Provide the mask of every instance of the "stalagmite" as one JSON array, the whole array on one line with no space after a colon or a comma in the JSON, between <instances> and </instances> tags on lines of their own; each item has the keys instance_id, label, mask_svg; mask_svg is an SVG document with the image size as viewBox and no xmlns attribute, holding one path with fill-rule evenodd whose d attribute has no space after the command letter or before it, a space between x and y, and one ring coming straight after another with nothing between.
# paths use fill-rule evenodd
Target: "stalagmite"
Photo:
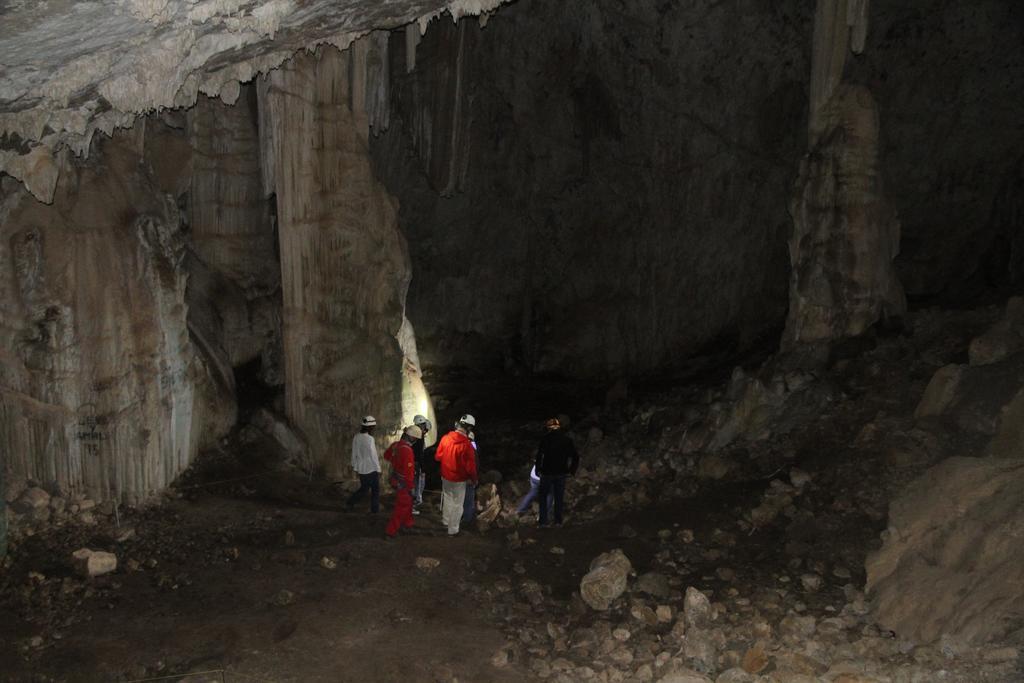
<instances>
[{"instance_id":1,"label":"stalagmite","mask_svg":"<svg viewBox=\"0 0 1024 683\"><path fill-rule=\"evenodd\" d=\"M268 174L277 198L282 276L286 402L288 417L304 434L315 460L332 473L342 470L345 447L361 414L373 413L389 432L412 418L402 411L403 384L410 382L422 388L408 336L404 353L398 338L403 329L405 298L411 274L406 244L397 227L396 203L374 176L366 143L366 113L349 107L353 83L349 78L351 54L325 47L315 55L302 54L266 78L260 93L268 124L264 163L274 165Z\"/></svg>"},{"instance_id":2,"label":"stalagmite","mask_svg":"<svg viewBox=\"0 0 1024 683\"><path fill-rule=\"evenodd\" d=\"M898 318L905 312L906 301L893 264L899 249L899 223L894 210L885 197L878 160L880 118L873 96L866 87L840 83L849 50L862 51L866 35L868 0L819 0L815 20L809 128L810 151L802 161L791 207L795 228L789 242L791 262L790 306L783 341L783 350L816 348L809 357L819 360L831 342L861 334L881 319Z\"/></svg>"},{"instance_id":3,"label":"stalagmite","mask_svg":"<svg viewBox=\"0 0 1024 683\"><path fill-rule=\"evenodd\" d=\"M906 301L892 264L899 248L899 224L894 211L885 199L878 161L878 111L870 92L864 87L841 85L823 115L827 131L813 152L803 159L791 208L795 229L790 240L791 263L790 309L783 343L788 349L800 344L818 344L861 334L880 319L902 316Z\"/></svg>"}]
</instances>

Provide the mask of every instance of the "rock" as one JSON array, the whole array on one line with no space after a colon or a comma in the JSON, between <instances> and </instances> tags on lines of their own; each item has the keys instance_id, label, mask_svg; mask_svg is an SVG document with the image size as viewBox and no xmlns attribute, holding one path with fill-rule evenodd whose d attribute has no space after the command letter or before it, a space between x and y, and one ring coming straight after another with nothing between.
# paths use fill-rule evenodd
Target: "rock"
<instances>
[{"instance_id":1,"label":"rock","mask_svg":"<svg viewBox=\"0 0 1024 683\"><path fill-rule=\"evenodd\" d=\"M700 458L698 465L697 474L699 478L706 479L719 480L724 478L736 468L736 464L730 459L722 455L714 454L709 454Z\"/></svg>"},{"instance_id":2,"label":"rock","mask_svg":"<svg viewBox=\"0 0 1024 683\"><path fill-rule=\"evenodd\" d=\"M634 588L638 592L645 593L654 597L662 599L669 597L671 590L667 577L663 574L656 572L649 572L640 576L637 581Z\"/></svg>"},{"instance_id":3,"label":"rock","mask_svg":"<svg viewBox=\"0 0 1024 683\"><path fill-rule=\"evenodd\" d=\"M292 592L286 589L281 589L272 597L271 602L278 606L286 606L291 604L294 602L295 596Z\"/></svg>"},{"instance_id":4,"label":"rock","mask_svg":"<svg viewBox=\"0 0 1024 683\"><path fill-rule=\"evenodd\" d=\"M591 563L589 572L581 579L580 592L583 599L591 608L601 611L608 609L613 601L625 592L627 585L627 577L632 571L632 565L621 549L614 549L595 558Z\"/></svg>"},{"instance_id":5,"label":"rock","mask_svg":"<svg viewBox=\"0 0 1024 683\"><path fill-rule=\"evenodd\" d=\"M775 667L779 671L793 673L811 677L816 677L825 672L828 667L814 658L810 657L798 652L780 652L774 656Z\"/></svg>"},{"instance_id":6,"label":"rock","mask_svg":"<svg viewBox=\"0 0 1024 683\"><path fill-rule=\"evenodd\" d=\"M703 672L712 672L718 668L718 649L711 633L707 631L690 629L686 633L683 645L683 654L691 663L694 669Z\"/></svg>"},{"instance_id":7,"label":"rock","mask_svg":"<svg viewBox=\"0 0 1024 683\"><path fill-rule=\"evenodd\" d=\"M338 563L337 558L329 556L322 556L320 560L320 566L325 569L332 570L336 569Z\"/></svg>"},{"instance_id":8,"label":"rock","mask_svg":"<svg viewBox=\"0 0 1024 683\"><path fill-rule=\"evenodd\" d=\"M290 547L295 545L296 541L294 533L290 530L285 532L283 543L286 546Z\"/></svg>"},{"instance_id":9,"label":"rock","mask_svg":"<svg viewBox=\"0 0 1024 683\"><path fill-rule=\"evenodd\" d=\"M72 557L76 570L82 575L90 578L103 575L114 571L117 567L117 557L112 553L101 551L94 551L87 548L81 548L73 553Z\"/></svg>"},{"instance_id":10,"label":"rock","mask_svg":"<svg viewBox=\"0 0 1024 683\"><path fill-rule=\"evenodd\" d=\"M134 527L125 527L115 533L114 539L118 543L125 543L136 538L136 533Z\"/></svg>"},{"instance_id":11,"label":"rock","mask_svg":"<svg viewBox=\"0 0 1024 683\"><path fill-rule=\"evenodd\" d=\"M723 672L715 679L715 683L755 683L756 679L750 674L743 669L734 667Z\"/></svg>"},{"instance_id":12,"label":"rock","mask_svg":"<svg viewBox=\"0 0 1024 683\"><path fill-rule=\"evenodd\" d=\"M673 618L673 611L671 607L666 605L658 605L655 611L656 615L657 621L661 623L670 623Z\"/></svg>"},{"instance_id":13,"label":"rock","mask_svg":"<svg viewBox=\"0 0 1024 683\"><path fill-rule=\"evenodd\" d=\"M669 673L658 679L657 683L714 683L710 678L696 671L689 669L682 669Z\"/></svg>"},{"instance_id":14,"label":"rock","mask_svg":"<svg viewBox=\"0 0 1024 683\"><path fill-rule=\"evenodd\" d=\"M942 415L951 404L955 401L961 380L963 376L964 366L950 364L935 372L926 388L925 392L914 413L914 417L918 419L933 416Z\"/></svg>"},{"instance_id":15,"label":"rock","mask_svg":"<svg viewBox=\"0 0 1024 683\"><path fill-rule=\"evenodd\" d=\"M67 499L60 496L52 496L49 505L53 513L58 515L64 512L67 506Z\"/></svg>"},{"instance_id":16,"label":"rock","mask_svg":"<svg viewBox=\"0 0 1024 683\"><path fill-rule=\"evenodd\" d=\"M695 628L698 629L705 628L709 625L713 618L713 614L711 604L707 596L697 589L689 586L686 591L684 602L684 619L687 627L691 629Z\"/></svg>"},{"instance_id":17,"label":"rock","mask_svg":"<svg viewBox=\"0 0 1024 683\"><path fill-rule=\"evenodd\" d=\"M816 574L810 573L806 573L800 576L801 583L805 591L809 593L815 593L819 591L822 585L822 577Z\"/></svg>"},{"instance_id":18,"label":"rock","mask_svg":"<svg viewBox=\"0 0 1024 683\"><path fill-rule=\"evenodd\" d=\"M757 674L764 670L769 664L769 659L765 652L763 644L759 643L747 650L742 659L741 665L743 670L750 674Z\"/></svg>"},{"instance_id":19,"label":"rock","mask_svg":"<svg viewBox=\"0 0 1024 683\"><path fill-rule=\"evenodd\" d=\"M1024 546L1015 540L1013 530L1024 528L1024 459L981 459L954 457L930 468L890 504L889 528L883 536L883 547L867 559L867 591L874 616L881 626L915 642L930 643L945 634L975 645L1000 640L1024 618Z\"/></svg>"},{"instance_id":20,"label":"rock","mask_svg":"<svg viewBox=\"0 0 1024 683\"><path fill-rule=\"evenodd\" d=\"M972 340L968 348L969 363L973 366L986 365L996 363L1024 349L1024 298L1018 297L1012 297L1007 302L1004 317L985 333Z\"/></svg>"},{"instance_id":21,"label":"rock","mask_svg":"<svg viewBox=\"0 0 1024 683\"><path fill-rule=\"evenodd\" d=\"M502 647L492 656L491 661L492 666L499 668L503 668L508 665L512 658L512 646L506 645Z\"/></svg>"},{"instance_id":22,"label":"rock","mask_svg":"<svg viewBox=\"0 0 1024 683\"><path fill-rule=\"evenodd\" d=\"M22 494L27 486L27 482L26 477L7 472L4 472L0 479L3 485L3 501L9 504L14 504Z\"/></svg>"},{"instance_id":23,"label":"rock","mask_svg":"<svg viewBox=\"0 0 1024 683\"><path fill-rule=\"evenodd\" d=\"M21 513L32 513L38 510L46 509L49 505L51 497L46 491L38 487L30 487L21 494L14 506L15 510Z\"/></svg>"},{"instance_id":24,"label":"rock","mask_svg":"<svg viewBox=\"0 0 1024 683\"><path fill-rule=\"evenodd\" d=\"M792 468L789 473L790 481L792 485L798 489L801 489L811 482L812 478L808 473L797 468Z\"/></svg>"},{"instance_id":25,"label":"rock","mask_svg":"<svg viewBox=\"0 0 1024 683\"><path fill-rule=\"evenodd\" d=\"M415 565L419 570L430 571L440 566L441 562L439 559L431 557L421 556L416 558Z\"/></svg>"}]
</instances>

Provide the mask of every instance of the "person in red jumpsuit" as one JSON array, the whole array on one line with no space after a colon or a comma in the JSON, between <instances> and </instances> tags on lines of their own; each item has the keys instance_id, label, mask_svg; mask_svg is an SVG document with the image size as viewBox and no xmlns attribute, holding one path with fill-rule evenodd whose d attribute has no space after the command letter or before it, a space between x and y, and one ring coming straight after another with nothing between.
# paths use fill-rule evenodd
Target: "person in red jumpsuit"
<instances>
[{"instance_id":1,"label":"person in red jumpsuit","mask_svg":"<svg viewBox=\"0 0 1024 683\"><path fill-rule=\"evenodd\" d=\"M413 524L413 490L415 470L415 460L412 445L422 437L422 431L417 425L405 428L402 438L389 446L384 455L385 459L391 463L392 470L389 480L390 485L396 490L394 509L386 528L386 535L392 538L396 536L400 528L411 528Z\"/></svg>"}]
</instances>

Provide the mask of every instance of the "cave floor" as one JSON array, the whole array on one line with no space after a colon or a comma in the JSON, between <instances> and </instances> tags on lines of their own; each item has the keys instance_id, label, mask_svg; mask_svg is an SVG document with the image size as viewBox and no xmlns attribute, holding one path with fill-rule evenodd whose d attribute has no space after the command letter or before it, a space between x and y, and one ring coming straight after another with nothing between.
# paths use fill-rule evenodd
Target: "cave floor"
<instances>
[{"instance_id":1,"label":"cave floor","mask_svg":"<svg viewBox=\"0 0 1024 683\"><path fill-rule=\"evenodd\" d=\"M121 524L63 525L18 541L0 583L0 679L15 681L471 681L509 681L580 678L581 669L557 669L571 655L559 643L559 630L571 628L577 639L605 627L629 627L637 662L610 661L621 649L593 653L594 666L607 680L650 681L657 650L683 660L669 623L640 623L631 611L643 596L633 591L606 613L593 612L580 601L577 588L593 557L616 547L626 552L638 576L654 571L668 577L672 594L646 602L680 606L680 592L694 585L729 611L721 621L732 651L742 654L763 624L780 639L795 615L810 615L823 623L846 612L865 582L864 558L878 546L888 502L901 485L938 457L915 431L912 412L934 367L954 360L977 329L991 322L988 314L922 343L945 354L922 363L922 349L896 353L883 342L875 351L836 365L828 378L828 398L759 448L750 443L731 455L748 459L734 475L700 483L693 477L638 482L597 479L585 470L598 470L610 461L593 459L569 489L570 510L565 527L539 531L532 520L504 517L501 525L448 538L440 523L435 490L411 532L391 541L382 536L392 498L385 495L379 515L342 511L343 492L293 473L213 485L189 483L163 503L123 514ZM436 382L445 415L472 409L489 416L481 437L483 465L517 478L536 437L536 421L562 405L575 414L600 413L606 441L639 447L627 457L644 458L657 447L633 433L656 433L650 415L669 414L723 379L712 377L699 384L630 398L613 419L595 389L515 380L488 383ZM944 659L937 649L903 650L891 635L863 620L839 640L886 671L918 674L771 680L944 681L967 683L1023 680L1015 663L964 657ZM786 514L760 526L738 523L767 496L778 473L799 465L814 481ZM114 551L120 560L117 572L88 581L75 577L67 558L80 546ZM799 589L800 575L809 572L822 576L824 585L813 591ZM510 661L497 667L491 659L506 647ZM434 569L417 568L418 557L439 560ZM949 437L944 451L972 446ZM240 473L213 468L206 478Z\"/></svg>"}]
</instances>

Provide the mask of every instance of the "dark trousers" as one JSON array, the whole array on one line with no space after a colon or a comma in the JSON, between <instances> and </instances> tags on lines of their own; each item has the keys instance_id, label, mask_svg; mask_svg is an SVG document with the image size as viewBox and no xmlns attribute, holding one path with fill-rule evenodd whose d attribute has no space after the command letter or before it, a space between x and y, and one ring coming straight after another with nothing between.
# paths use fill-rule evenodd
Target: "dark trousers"
<instances>
[{"instance_id":1,"label":"dark trousers","mask_svg":"<svg viewBox=\"0 0 1024 683\"><path fill-rule=\"evenodd\" d=\"M541 475L538 495L540 508L539 522L540 526L548 525L548 512L549 496L553 497L554 519L554 524L561 524L563 520L564 495L566 480L566 475L554 476Z\"/></svg>"},{"instance_id":2,"label":"dark trousers","mask_svg":"<svg viewBox=\"0 0 1024 683\"><path fill-rule=\"evenodd\" d=\"M475 486L471 483L467 481L463 509L463 515L461 519L461 523L468 524L472 522L475 517Z\"/></svg>"},{"instance_id":3,"label":"dark trousers","mask_svg":"<svg viewBox=\"0 0 1024 683\"><path fill-rule=\"evenodd\" d=\"M379 510L379 500L380 486L379 482L380 472L373 472L368 474L359 474L360 488L353 493L349 498L347 502L347 507L352 508L362 497L366 491L370 491L370 511L376 514Z\"/></svg>"}]
</instances>

